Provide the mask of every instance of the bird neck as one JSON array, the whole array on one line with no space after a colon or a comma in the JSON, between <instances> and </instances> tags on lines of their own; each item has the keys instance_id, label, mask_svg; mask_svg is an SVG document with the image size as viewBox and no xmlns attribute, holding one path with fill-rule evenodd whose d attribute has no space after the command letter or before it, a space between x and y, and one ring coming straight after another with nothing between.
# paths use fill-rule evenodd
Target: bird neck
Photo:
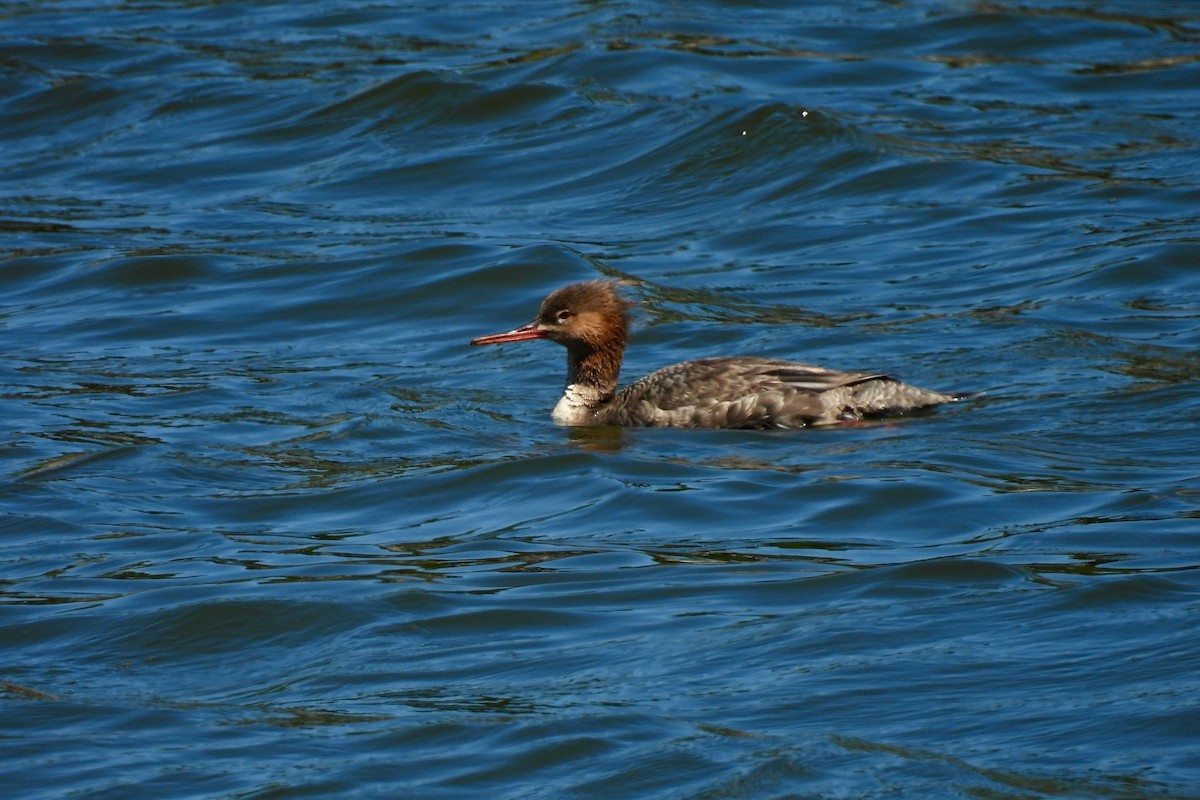
<instances>
[{"instance_id":1,"label":"bird neck","mask_svg":"<svg viewBox=\"0 0 1200 800\"><path fill-rule=\"evenodd\" d=\"M616 390L623 353L623 346L597 348L585 346L568 347L568 364L567 387L564 400L572 396L580 403L592 409L597 408L612 399Z\"/></svg>"},{"instance_id":2,"label":"bird neck","mask_svg":"<svg viewBox=\"0 0 1200 800\"><path fill-rule=\"evenodd\" d=\"M591 347L583 343L566 349L566 387L556 409L556 416L570 416L577 420L594 413L604 405L611 402L617 391L617 383L624 347L619 342L613 347Z\"/></svg>"}]
</instances>

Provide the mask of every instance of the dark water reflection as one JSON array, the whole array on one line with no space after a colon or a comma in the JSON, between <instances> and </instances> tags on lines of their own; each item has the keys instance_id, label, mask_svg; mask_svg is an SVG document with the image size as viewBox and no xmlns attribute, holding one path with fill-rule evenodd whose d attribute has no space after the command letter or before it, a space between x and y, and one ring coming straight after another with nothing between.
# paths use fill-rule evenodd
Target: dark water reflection
<instances>
[{"instance_id":1,"label":"dark water reflection","mask_svg":"<svg viewBox=\"0 0 1200 800\"><path fill-rule=\"evenodd\" d=\"M10 3L0 9L0 393L9 426L0 442L0 711L7 797L175 797L1194 797L1200 780L1195 719L1200 502L1197 450L1199 15L1189 2L897 4L568 4ZM548 343L485 351L465 346L470 337L528 320L548 288L593 276L622 280L640 305L625 380L682 358L743 352L893 373L924 386L985 395L955 408L877 424L795 433L558 429L548 419L563 378L563 352Z\"/></svg>"}]
</instances>

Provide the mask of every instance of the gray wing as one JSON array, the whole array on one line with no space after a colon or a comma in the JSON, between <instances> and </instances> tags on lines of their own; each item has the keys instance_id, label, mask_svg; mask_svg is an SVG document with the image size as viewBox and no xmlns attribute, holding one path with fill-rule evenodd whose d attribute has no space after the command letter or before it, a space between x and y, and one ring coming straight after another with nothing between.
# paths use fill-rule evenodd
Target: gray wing
<instances>
[{"instance_id":1,"label":"gray wing","mask_svg":"<svg viewBox=\"0 0 1200 800\"><path fill-rule=\"evenodd\" d=\"M801 427L838 421L844 399L840 395L852 387L891 379L881 374L838 371L795 362L761 358L713 358L680 363L659 370L634 383L618 394L610 408L604 412L608 424L686 427L750 428L775 427Z\"/></svg>"}]
</instances>

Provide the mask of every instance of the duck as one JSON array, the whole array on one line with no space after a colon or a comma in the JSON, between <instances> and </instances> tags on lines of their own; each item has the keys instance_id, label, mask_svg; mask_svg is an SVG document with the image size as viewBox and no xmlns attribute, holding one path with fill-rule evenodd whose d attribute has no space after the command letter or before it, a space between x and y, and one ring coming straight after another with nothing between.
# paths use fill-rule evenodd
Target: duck
<instances>
[{"instance_id":1,"label":"duck","mask_svg":"<svg viewBox=\"0 0 1200 800\"><path fill-rule=\"evenodd\" d=\"M736 429L792 429L864 422L955 402L973 395L932 391L903 383L885 373L842 371L787 360L744 356L700 358L663 367L618 391L618 379L629 337L631 302L622 295L615 281L595 280L568 285L547 295L532 322L508 331L474 338L469 344L476 346L546 339L566 347L567 377L564 393L552 410L552 419L560 425Z\"/></svg>"}]
</instances>

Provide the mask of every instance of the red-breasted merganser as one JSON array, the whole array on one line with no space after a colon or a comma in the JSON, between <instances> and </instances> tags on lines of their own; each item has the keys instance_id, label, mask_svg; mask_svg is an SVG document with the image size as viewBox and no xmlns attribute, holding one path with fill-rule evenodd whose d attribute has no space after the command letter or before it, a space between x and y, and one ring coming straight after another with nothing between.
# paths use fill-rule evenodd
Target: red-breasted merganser
<instances>
[{"instance_id":1,"label":"red-breasted merganser","mask_svg":"<svg viewBox=\"0 0 1200 800\"><path fill-rule=\"evenodd\" d=\"M870 419L952 402L969 395L944 394L907 385L880 373L844 372L790 361L753 357L708 358L679 363L660 369L617 392L618 377L628 337L630 302L621 296L613 282L599 280L568 285L547 296L533 322L510 331L472 339L472 346L547 338L567 348L568 377L564 394L553 410L552 418L559 424L759 429L804 427Z\"/></svg>"}]
</instances>

